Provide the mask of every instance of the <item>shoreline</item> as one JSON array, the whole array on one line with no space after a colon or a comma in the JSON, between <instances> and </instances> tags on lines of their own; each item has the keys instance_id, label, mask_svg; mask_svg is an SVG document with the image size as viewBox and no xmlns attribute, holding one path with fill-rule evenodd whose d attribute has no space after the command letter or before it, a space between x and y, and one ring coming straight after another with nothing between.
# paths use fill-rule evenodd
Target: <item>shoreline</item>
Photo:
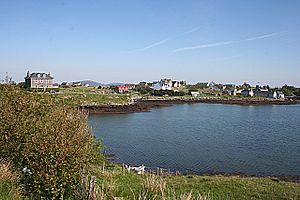
<instances>
[{"instance_id":1,"label":"shoreline","mask_svg":"<svg viewBox=\"0 0 300 200\"><path fill-rule=\"evenodd\" d=\"M219 104L242 105L248 106L251 105L259 106L262 105L291 105L300 104L300 101L290 100L266 99L234 98L236 99L208 98L156 98L154 99L140 99L130 104L118 105L93 105L81 106L81 109L87 110L89 114L123 114L139 112L150 112L152 108L156 108L161 107L170 106L178 104L191 104L198 103ZM274 176L249 174L240 172L231 172L233 173L215 171L211 170L203 173L197 173L190 171L178 171L179 175L176 176L187 176L191 175L196 176L223 176L227 177L236 176L243 178L251 177L262 178L269 178L276 182L281 181L289 182L300 183L300 175L282 175ZM108 154L109 160L108 158L109 163L122 167L122 163L114 161L114 154ZM171 170L171 173L164 176L175 176L175 172ZM151 173L151 171L146 171L146 173Z\"/></svg>"},{"instance_id":2,"label":"shoreline","mask_svg":"<svg viewBox=\"0 0 300 200\"><path fill-rule=\"evenodd\" d=\"M177 104L192 104L197 103L220 104L243 105L257 105L255 106L264 105L291 105L300 104L300 101L290 100L267 99L235 98L230 99L218 98L180 98L164 98L158 99L160 98L150 99L141 99L137 100L132 103L128 104L114 105L90 105L80 106L80 108L86 110L91 114L122 114L140 112L150 112L152 108L160 107L169 106Z\"/></svg>"},{"instance_id":3,"label":"shoreline","mask_svg":"<svg viewBox=\"0 0 300 200\"><path fill-rule=\"evenodd\" d=\"M177 170L175 171L171 171L167 169L158 167L156 168L151 167L147 167L147 165L145 165L146 170L145 171L146 174L153 174L159 176L200 176L198 177L205 176L217 176L232 177L237 176L241 178L247 178L251 177L256 178L269 178L274 181L279 182L279 181L292 182L299 184L300 184L300 175L263 175L249 174L241 172L223 172L219 171L209 170L207 172L199 173L193 172L188 170L184 172L184 171ZM124 167L125 163L116 162L112 159L108 161L112 164L123 168ZM157 175L157 168L159 172ZM162 172L160 171L165 171L166 172Z\"/></svg>"}]
</instances>

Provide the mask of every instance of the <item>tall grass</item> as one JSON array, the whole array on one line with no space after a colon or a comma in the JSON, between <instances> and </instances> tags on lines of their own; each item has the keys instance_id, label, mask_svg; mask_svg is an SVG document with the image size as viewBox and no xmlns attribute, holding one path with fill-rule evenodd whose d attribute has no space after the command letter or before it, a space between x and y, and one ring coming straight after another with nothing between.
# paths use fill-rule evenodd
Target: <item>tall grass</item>
<instances>
[{"instance_id":1,"label":"tall grass","mask_svg":"<svg viewBox=\"0 0 300 200\"><path fill-rule=\"evenodd\" d=\"M19 175L12 170L12 166L10 163L3 161L5 160L0 160L0 198L1 200L10 199L19 199L21 191L19 185Z\"/></svg>"}]
</instances>

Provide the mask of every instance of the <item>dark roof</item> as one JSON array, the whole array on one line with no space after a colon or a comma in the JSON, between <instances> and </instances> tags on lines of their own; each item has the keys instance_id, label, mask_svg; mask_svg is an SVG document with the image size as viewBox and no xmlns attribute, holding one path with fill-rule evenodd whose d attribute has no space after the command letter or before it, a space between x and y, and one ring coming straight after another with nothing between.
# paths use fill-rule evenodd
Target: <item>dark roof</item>
<instances>
[{"instance_id":1,"label":"dark roof","mask_svg":"<svg viewBox=\"0 0 300 200\"><path fill-rule=\"evenodd\" d=\"M29 78L33 78L37 77L42 78L49 78L53 79L53 78L50 74L49 72L49 74L45 73L31 73L29 77Z\"/></svg>"}]
</instances>

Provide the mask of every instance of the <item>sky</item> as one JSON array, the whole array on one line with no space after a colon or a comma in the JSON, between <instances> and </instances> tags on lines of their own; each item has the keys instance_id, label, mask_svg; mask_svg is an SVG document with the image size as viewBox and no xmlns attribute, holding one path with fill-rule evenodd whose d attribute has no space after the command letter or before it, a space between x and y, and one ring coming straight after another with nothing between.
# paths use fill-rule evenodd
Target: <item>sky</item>
<instances>
[{"instance_id":1,"label":"sky","mask_svg":"<svg viewBox=\"0 0 300 200\"><path fill-rule=\"evenodd\" d=\"M185 80L190 83L213 81L220 83L230 83L241 84L245 82L252 84L268 84L272 86L281 86L285 84L300 86L300 0L253 0L249 1L233 0L187 0L183 1L151 0L132 0L128 1L120 0L57 0L46 1L36 0L0 0L0 79L3 80L7 71L16 82L23 81L27 71L34 72L51 72L57 82L83 80L89 79L104 83L114 82L133 83L158 80L165 77L177 80Z\"/></svg>"}]
</instances>

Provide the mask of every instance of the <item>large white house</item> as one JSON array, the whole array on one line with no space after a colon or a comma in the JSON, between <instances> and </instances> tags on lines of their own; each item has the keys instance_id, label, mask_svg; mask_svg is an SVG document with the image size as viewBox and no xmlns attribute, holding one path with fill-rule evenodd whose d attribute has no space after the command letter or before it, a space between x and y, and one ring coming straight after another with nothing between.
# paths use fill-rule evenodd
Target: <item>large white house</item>
<instances>
[{"instance_id":1,"label":"large white house","mask_svg":"<svg viewBox=\"0 0 300 200\"><path fill-rule=\"evenodd\" d=\"M153 82L153 87L151 87L155 90L172 90L172 80L170 79L168 79L164 78L166 79L161 79L161 80L157 82Z\"/></svg>"},{"instance_id":2,"label":"large white house","mask_svg":"<svg viewBox=\"0 0 300 200\"><path fill-rule=\"evenodd\" d=\"M163 79L159 80L161 81L156 81L152 83L152 87L151 88L155 90L169 90L178 91L180 87L184 86L186 85L186 81L173 81L170 79L165 78Z\"/></svg>"},{"instance_id":3,"label":"large white house","mask_svg":"<svg viewBox=\"0 0 300 200\"><path fill-rule=\"evenodd\" d=\"M53 88L53 80L54 78L50 75L50 71L47 75L47 73L29 73L29 71L28 70L26 77L24 77L25 79L25 87L28 88L42 88L44 89L49 88Z\"/></svg>"}]
</instances>

